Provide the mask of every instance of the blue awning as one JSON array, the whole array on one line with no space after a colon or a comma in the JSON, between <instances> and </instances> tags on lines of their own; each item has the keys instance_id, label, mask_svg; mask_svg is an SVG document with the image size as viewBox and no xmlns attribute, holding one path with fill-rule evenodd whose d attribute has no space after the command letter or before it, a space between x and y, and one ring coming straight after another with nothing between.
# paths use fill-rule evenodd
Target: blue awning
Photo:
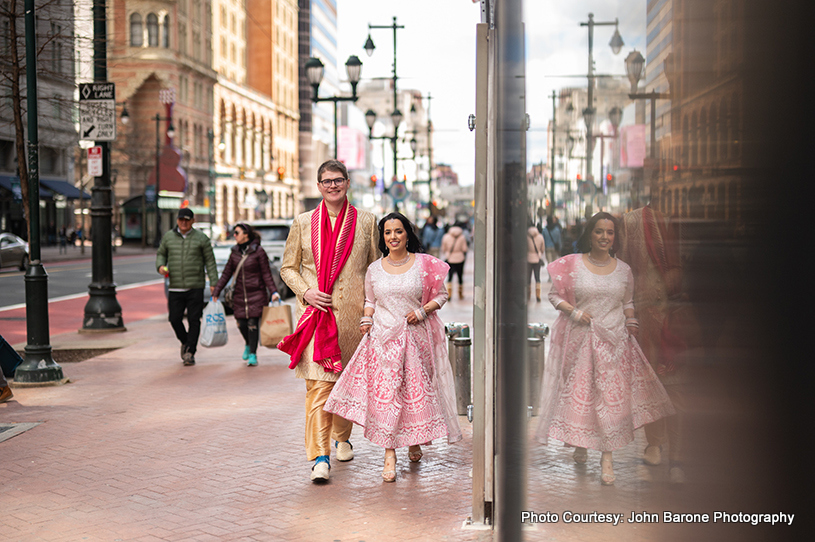
<instances>
[{"instance_id":1,"label":"blue awning","mask_svg":"<svg viewBox=\"0 0 815 542\"><path fill-rule=\"evenodd\" d=\"M45 186L52 191L62 195L69 199L91 199L91 196L87 192L81 191L76 187L64 180L60 180L42 179L41 177L40 182L41 186Z\"/></svg>"},{"instance_id":2,"label":"blue awning","mask_svg":"<svg viewBox=\"0 0 815 542\"><path fill-rule=\"evenodd\" d=\"M18 183L19 181L17 176L8 176L0 175L0 187L1 187L13 193L12 182ZM40 193L40 199L53 199L53 193L48 189L43 187L41 182Z\"/></svg>"}]
</instances>

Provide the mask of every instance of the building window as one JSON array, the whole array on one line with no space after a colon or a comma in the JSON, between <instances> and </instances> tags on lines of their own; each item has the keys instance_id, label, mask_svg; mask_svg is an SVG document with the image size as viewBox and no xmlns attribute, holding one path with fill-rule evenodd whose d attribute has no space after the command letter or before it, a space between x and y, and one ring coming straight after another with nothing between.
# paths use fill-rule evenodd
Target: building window
<instances>
[{"instance_id":1,"label":"building window","mask_svg":"<svg viewBox=\"0 0 815 542\"><path fill-rule=\"evenodd\" d=\"M142 19L141 15L137 13L133 13L130 18L130 35L131 33L130 45L135 47L139 47L143 46L143 34Z\"/></svg>"},{"instance_id":2,"label":"building window","mask_svg":"<svg viewBox=\"0 0 815 542\"><path fill-rule=\"evenodd\" d=\"M158 17L153 13L149 13L146 19L148 38L148 47L159 47L159 40Z\"/></svg>"},{"instance_id":3,"label":"building window","mask_svg":"<svg viewBox=\"0 0 815 542\"><path fill-rule=\"evenodd\" d=\"M187 56L187 37L186 26L180 25L178 30L179 36L179 52L183 55Z\"/></svg>"},{"instance_id":4,"label":"building window","mask_svg":"<svg viewBox=\"0 0 815 542\"><path fill-rule=\"evenodd\" d=\"M162 46L165 48L170 48L170 22L169 15L165 15L163 20L162 33Z\"/></svg>"}]
</instances>

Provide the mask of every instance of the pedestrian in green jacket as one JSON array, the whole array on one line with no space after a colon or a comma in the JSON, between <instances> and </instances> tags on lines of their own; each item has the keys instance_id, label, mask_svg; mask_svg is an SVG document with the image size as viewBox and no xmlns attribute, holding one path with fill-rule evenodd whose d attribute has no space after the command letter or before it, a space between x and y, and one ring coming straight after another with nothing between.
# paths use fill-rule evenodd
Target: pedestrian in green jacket
<instances>
[{"instance_id":1,"label":"pedestrian in green jacket","mask_svg":"<svg viewBox=\"0 0 815 542\"><path fill-rule=\"evenodd\" d=\"M189 208L179 209L176 227L164 234L157 252L156 266L159 273L169 277L168 308L169 312L169 320L177 337L181 344L181 356L184 366L195 365L195 354L200 332L200 323L204 306L205 270L209 277L211 296L218 279L217 267L210 240L204 233L193 228L194 214ZM183 319L186 310L189 329L184 326Z\"/></svg>"}]
</instances>

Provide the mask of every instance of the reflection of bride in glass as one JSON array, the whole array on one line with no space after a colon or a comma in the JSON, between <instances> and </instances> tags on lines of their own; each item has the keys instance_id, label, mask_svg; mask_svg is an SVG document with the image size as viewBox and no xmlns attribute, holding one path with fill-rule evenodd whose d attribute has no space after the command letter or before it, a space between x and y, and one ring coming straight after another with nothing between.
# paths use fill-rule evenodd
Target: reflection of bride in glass
<instances>
[{"instance_id":1,"label":"reflection of bride in glass","mask_svg":"<svg viewBox=\"0 0 815 542\"><path fill-rule=\"evenodd\" d=\"M552 341L544 378L538 438L544 444L551 437L576 447L573 458L578 464L587 462L587 448L601 450L601 482L606 486L614 483L612 452L632 442L635 428L675 413L667 395L636 341L638 326L633 303L633 278L630 266L612 256L618 247L616 218L607 213L597 213L588 222L577 244L578 252L553 261L547 268L554 282L548 298L560 313L553 327Z\"/></svg>"},{"instance_id":2,"label":"reflection of bride in glass","mask_svg":"<svg viewBox=\"0 0 815 542\"><path fill-rule=\"evenodd\" d=\"M461 439L456 410L453 377L448 358L444 326L437 313L449 297L443 282L450 266L436 258L425 254L409 220L399 213L390 213L379 222L379 249L385 256L369 265L366 276L364 316L360 319L360 332L365 335L334 388L324 407L325 411L335 413L364 427L364 436L385 449L385 464L382 476L387 483L396 480L396 448L409 446L408 455L411 462L418 462L422 457L421 445L446 435L450 444Z\"/></svg>"}]
</instances>

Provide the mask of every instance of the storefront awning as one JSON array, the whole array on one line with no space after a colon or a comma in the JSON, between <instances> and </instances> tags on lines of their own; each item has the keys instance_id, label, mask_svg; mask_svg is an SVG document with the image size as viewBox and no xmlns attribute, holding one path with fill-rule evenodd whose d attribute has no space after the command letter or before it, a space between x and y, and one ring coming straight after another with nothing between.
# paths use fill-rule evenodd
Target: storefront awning
<instances>
[{"instance_id":1,"label":"storefront awning","mask_svg":"<svg viewBox=\"0 0 815 542\"><path fill-rule=\"evenodd\" d=\"M40 179L40 183L54 192L62 195L69 199L91 199L91 195L86 192L82 191L66 181L62 180Z\"/></svg>"},{"instance_id":2,"label":"storefront awning","mask_svg":"<svg viewBox=\"0 0 815 542\"><path fill-rule=\"evenodd\" d=\"M19 184L18 176L6 176L0 175L0 187L1 187L13 193L21 194ZM53 193L49 190L43 187L41 181L40 192L40 199L53 199ZM12 183L16 184L17 186L13 188Z\"/></svg>"}]
</instances>

